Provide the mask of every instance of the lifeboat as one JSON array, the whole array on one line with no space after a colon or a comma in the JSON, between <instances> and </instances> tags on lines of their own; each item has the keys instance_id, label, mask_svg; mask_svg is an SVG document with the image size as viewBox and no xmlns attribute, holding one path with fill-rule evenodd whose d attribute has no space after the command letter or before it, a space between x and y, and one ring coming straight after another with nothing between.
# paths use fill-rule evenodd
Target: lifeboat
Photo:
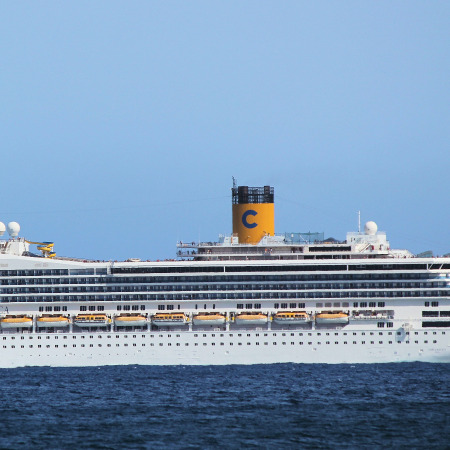
<instances>
[{"instance_id":1,"label":"lifeboat","mask_svg":"<svg viewBox=\"0 0 450 450\"><path fill-rule=\"evenodd\" d=\"M316 314L315 319L316 323L319 324L347 324L349 320L349 316L347 313L341 312L324 312Z\"/></svg>"},{"instance_id":2,"label":"lifeboat","mask_svg":"<svg viewBox=\"0 0 450 450\"><path fill-rule=\"evenodd\" d=\"M105 327L111 323L111 319L110 319L104 314L78 314L73 320L74 324L75 324L79 327L89 328L90 327Z\"/></svg>"},{"instance_id":3,"label":"lifeboat","mask_svg":"<svg viewBox=\"0 0 450 450\"><path fill-rule=\"evenodd\" d=\"M0 319L1 326L3 329L20 328L31 328L32 326L32 318L28 317L24 315L9 315Z\"/></svg>"},{"instance_id":4,"label":"lifeboat","mask_svg":"<svg viewBox=\"0 0 450 450\"><path fill-rule=\"evenodd\" d=\"M114 318L114 322L116 326L143 326L147 324L147 318L144 316L136 314L122 314Z\"/></svg>"},{"instance_id":5,"label":"lifeboat","mask_svg":"<svg viewBox=\"0 0 450 450\"><path fill-rule=\"evenodd\" d=\"M222 325L226 322L226 318L224 314L216 313L199 313L193 317L193 324L196 325Z\"/></svg>"},{"instance_id":6,"label":"lifeboat","mask_svg":"<svg viewBox=\"0 0 450 450\"><path fill-rule=\"evenodd\" d=\"M64 327L68 325L70 321L68 317L51 315L44 315L40 317L38 317L36 323L37 327Z\"/></svg>"},{"instance_id":7,"label":"lifeboat","mask_svg":"<svg viewBox=\"0 0 450 450\"><path fill-rule=\"evenodd\" d=\"M256 312L242 312L244 313L237 314L235 317L235 323L239 325L261 325L267 323L268 319L267 315L265 314L260 313Z\"/></svg>"},{"instance_id":8,"label":"lifeboat","mask_svg":"<svg viewBox=\"0 0 450 450\"><path fill-rule=\"evenodd\" d=\"M309 316L306 312L298 311L284 311L276 313L273 317L273 321L278 324L302 324L310 322Z\"/></svg>"},{"instance_id":9,"label":"lifeboat","mask_svg":"<svg viewBox=\"0 0 450 450\"><path fill-rule=\"evenodd\" d=\"M156 313L152 318L152 323L158 327L171 326L177 326L186 324L189 320L187 316L183 313Z\"/></svg>"}]
</instances>

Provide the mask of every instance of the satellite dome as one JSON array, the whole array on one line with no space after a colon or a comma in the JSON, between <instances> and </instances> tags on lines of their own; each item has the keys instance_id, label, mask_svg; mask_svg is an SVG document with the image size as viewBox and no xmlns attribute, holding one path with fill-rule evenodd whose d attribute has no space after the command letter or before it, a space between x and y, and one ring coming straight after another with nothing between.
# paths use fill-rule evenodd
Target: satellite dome
<instances>
[{"instance_id":1,"label":"satellite dome","mask_svg":"<svg viewBox=\"0 0 450 450\"><path fill-rule=\"evenodd\" d=\"M2 222L0 222L0 236L2 236L6 230L6 227L4 223Z\"/></svg>"},{"instance_id":2,"label":"satellite dome","mask_svg":"<svg viewBox=\"0 0 450 450\"><path fill-rule=\"evenodd\" d=\"M13 238L18 236L20 229L20 225L16 222L9 222L7 226L7 228L8 234Z\"/></svg>"},{"instance_id":3,"label":"satellite dome","mask_svg":"<svg viewBox=\"0 0 450 450\"><path fill-rule=\"evenodd\" d=\"M367 221L364 227L365 234L370 235L375 235L377 232L378 228L376 223L372 221Z\"/></svg>"}]
</instances>

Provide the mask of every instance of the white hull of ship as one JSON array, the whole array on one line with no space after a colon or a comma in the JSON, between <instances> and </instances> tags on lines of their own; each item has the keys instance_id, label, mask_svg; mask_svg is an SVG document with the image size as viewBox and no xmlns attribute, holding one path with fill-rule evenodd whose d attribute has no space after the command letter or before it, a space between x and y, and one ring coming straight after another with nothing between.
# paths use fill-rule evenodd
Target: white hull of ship
<instances>
[{"instance_id":1,"label":"white hull of ship","mask_svg":"<svg viewBox=\"0 0 450 450\"><path fill-rule=\"evenodd\" d=\"M219 365L242 364L304 363L341 364L408 362L418 361L436 363L450 363L450 346L447 335L440 337L438 344L426 344L403 340L399 343L395 341L391 344L345 343L341 337L337 343L326 344L322 338L308 337L304 340L279 333L275 336L261 337L263 333L242 333L243 337L238 340L235 332L233 338L225 332L222 338L214 337L209 333L205 339L201 333L194 337L194 332L179 332L179 338L174 339L174 334L168 333L157 339L158 333L152 339L149 334L135 332L131 334L112 333L108 339L108 333L78 334L63 333L13 334L6 336L0 351L0 368L10 368L28 366L49 366L60 367L83 366L124 365Z\"/></svg>"}]
</instances>

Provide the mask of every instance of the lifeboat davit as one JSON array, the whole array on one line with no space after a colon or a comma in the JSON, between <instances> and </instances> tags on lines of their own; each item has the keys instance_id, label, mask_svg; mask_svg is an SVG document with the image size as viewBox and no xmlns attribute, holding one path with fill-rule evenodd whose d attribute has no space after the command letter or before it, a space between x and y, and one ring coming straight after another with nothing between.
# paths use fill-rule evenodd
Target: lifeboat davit
<instances>
[{"instance_id":1,"label":"lifeboat davit","mask_svg":"<svg viewBox=\"0 0 450 450\"><path fill-rule=\"evenodd\" d=\"M122 314L114 318L114 322L116 326L144 326L146 325L148 321L146 317L141 315L133 314Z\"/></svg>"},{"instance_id":2,"label":"lifeboat davit","mask_svg":"<svg viewBox=\"0 0 450 450\"><path fill-rule=\"evenodd\" d=\"M74 324L75 324L79 327L87 328L94 327L105 327L111 323L111 319L110 319L104 314L78 314L73 320Z\"/></svg>"},{"instance_id":3,"label":"lifeboat davit","mask_svg":"<svg viewBox=\"0 0 450 450\"><path fill-rule=\"evenodd\" d=\"M239 325L261 325L267 323L268 319L267 314L249 312L245 312L243 313L237 314L235 317L235 323Z\"/></svg>"},{"instance_id":4,"label":"lifeboat davit","mask_svg":"<svg viewBox=\"0 0 450 450\"><path fill-rule=\"evenodd\" d=\"M224 314L216 313L200 313L193 317L193 324L196 325L222 325L226 322L226 318Z\"/></svg>"},{"instance_id":5,"label":"lifeboat davit","mask_svg":"<svg viewBox=\"0 0 450 450\"><path fill-rule=\"evenodd\" d=\"M173 326L185 325L188 321L188 317L183 313L156 313L152 318L152 323L158 327Z\"/></svg>"},{"instance_id":6,"label":"lifeboat davit","mask_svg":"<svg viewBox=\"0 0 450 450\"><path fill-rule=\"evenodd\" d=\"M63 327L68 326L70 321L68 317L62 316L48 315L44 315L40 317L38 317L36 323L37 327Z\"/></svg>"},{"instance_id":7,"label":"lifeboat davit","mask_svg":"<svg viewBox=\"0 0 450 450\"><path fill-rule=\"evenodd\" d=\"M319 324L347 324L349 320L349 316L347 313L341 312L324 312L316 314L315 319L316 323Z\"/></svg>"},{"instance_id":8,"label":"lifeboat davit","mask_svg":"<svg viewBox=\"0 0 450 450\"><path fill-rule=\"evenodd\" d=\"M0 319L1 326L3 329L18 328L31 328L32 326L32 318L28 317L24 315L9 315Z\"/></svg>"},{"instance_id":9,"label":"lifeboat davit","mask_svg":"<svg viewBox=\"0 0 450 450\"><path fill-rule=\"evenodd\" d=\"M276 313L273 317L273 321L278 324L302 324L310 322L310 317L306 312L300 311L284 311Z\"/></svg>"}]
</instances>

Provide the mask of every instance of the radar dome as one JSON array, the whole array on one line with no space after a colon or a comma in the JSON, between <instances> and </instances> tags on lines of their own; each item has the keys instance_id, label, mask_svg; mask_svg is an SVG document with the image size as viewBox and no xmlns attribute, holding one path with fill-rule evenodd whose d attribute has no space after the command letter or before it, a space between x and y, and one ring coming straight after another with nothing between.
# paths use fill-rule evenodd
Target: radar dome
<instances>
[{"instance_id":1,"label":"radar dome","mask_svg":"<svg viewBox=\"0 0 450 450\"><path fill-rule=\"evenodd\" d=\"M370 235L375 235L377 232L378 228L376 223L372 221L367 221L364 227L365 234Z\"/></svg>"},{"instance_id":2,"label":"radar dome","mask_svg":"<svg viewBox=\"0 0 450 450\"><path fill-rule=\"evenodd\" d=\"M6 227L4 223L2 222L0 222L0 236L2 236L6 230Z\"/></svg>"},{"instance_id":3,"label":"radar dome","mask_svg":"<svg viewBox=\"0 0 450 450\"><path fill-rule=\"evenodd\" d=\"M16 222L9 222L7 226L7 228L8 234L13 238L18 236L20 229L20 225Z\"/></svg>"}]
</instances>

